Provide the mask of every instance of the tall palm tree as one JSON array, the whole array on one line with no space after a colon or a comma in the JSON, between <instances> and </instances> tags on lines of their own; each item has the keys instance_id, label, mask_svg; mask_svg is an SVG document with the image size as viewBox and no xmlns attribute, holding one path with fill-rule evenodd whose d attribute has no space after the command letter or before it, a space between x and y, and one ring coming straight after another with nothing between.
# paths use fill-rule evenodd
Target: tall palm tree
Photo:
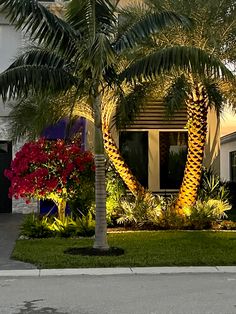
<instances>
[{"instance_id":1,"label":"tall palm tree","mask_svg":"<svg viewBox=\"0 0 236 314\"><path fill-rule=\"evenodd\" d=\"M208 80L203 78L186 72L184 74L185 78L183 81L183 74L180 74L176 81L173 75L173 85L166 83L162 88L171 94L164 99L167 106L172 105L176 110L181 103L184 103L187 109L188 121L188 152L183 181L178 196L176 203L176 210L182 215L184 207L193 205L197 198L197 194L200 184L207 129L207 114L210 107L216 106L216 111L220 113L220 109L225 103L225 99L231 100L231 104L235 103L235 86L221 81L212 81L210 85ZM144 46L147 51L154 51L173 44L192 46L199 48L214 56L225 63L231 61L231 66L236 64L235 59L236 22L235 17L235 7L234 2L230 0L222 1L209 0L205 1L199 0L200 1L149 0L145 0L146 10L152 10L156 11L166 9L187 14L195 21L193 29L187 32L182 29L177 32L164 32L157 37L153 36L144 42ZM130 16L134 19L143 14L144 10L137 10L137 7L125 11L126 16ZM206 72L204 76L213 79L212 74ZM149 73L150 78L153 75ZM218 94L220 90L222 95Z\"/></svg>"},{"instance_id":2,"label":"tall palm tree","mask_svg":"<svg viewBox=\"0 0 236 314\"><path fill-rule=\"evenodd\" d=\"M231 67L236 65L236 59L235 55L236 49L235 45L236 37L236 22L235 17L236 11L235 2L231 0L221 1L209 0L205 1L201 0L195 1L184 0L180 1L166 0L167 1L151 0L144 1L154 9L159 10L163 8L186 14L195 20L195 25L191 31L187 32L180 30L179 34L173 34L167 33L160 39L165 46L169 42L184 45L191 45L201 49L214 56L226 64L231 62ZM184 207L194 204L197 198L197 194L200 184L207 129L207 115L209 108L214 107L217 113L221 112L223 107L226 103L235 105L235 84L225 84L221 81L214 81L211 76L206 74L206 79L191 76L187 76L185 82L188 86L185 101L188 117L188 152L183 181L181 185L176 204L176 208L179 212L183 212ZM231 95L228 91L231 90Z\"/></svg>"},{"instance_id":3,"label":"tall palm tree","mask_svg":"<svg viewBox=\"0 0 236 314\"><path fill-rule=\"evenodd\" d=\"M202 73L207 70L219 74L228 75L227 69L221 64L201 51L192 48L172 47L169 51L165 49L154 57L159 62L154 66L152 56L147 56L144 60L130 66L117 77L116 64L118 56L125 50L132 49L142 40L148 36L162 30L167 26L177 24L189 24L189 20L172 12L164 12L148 14L122 34L117 34L117 27L118 19L115 13L116 7L108 0L96 0L70 1L66 8L65 19L61 19L49 11L36 0L0 0L1 11L16 28L22 28L28 35L31 40L36 42L38 46L24 53L5 71L0 76L0 94L4 100L26 97L32 94L44 95L48 93L52 95L64 94L72 89L75 91L75 97L79 100L83 89L88 86L88 96L94 113L94 145L96 172L95 177L96 223L94 248L107 251L108 247L106 232L105 183L105 171L104 148L102 132L102 111L105 89L117 86L119 80L132 79L139 74L142 68L145 77L151 70L154 76L167 71L176 66L181 66L187 70L191 69ZM142 64L137 74L137 67Z\"/></svg>"},{"instance_id":4,"label":"tall palm tree","mask_svg":"<svg viewBox=\"0 0 236 314\"><path fill-rule=\"evenodd\" d=\"M184 214L184 208L191 206L196 202L199 187L201 179L205 145L207 136L207 117L209 108L214 107L218 117L224 105L224 99L223 95L226 89L230 84L224 84L224 86L219 82L197 77L187 76L182 76L177 78L169 88L169 92L165 98L166 105L169 106L169 110L174 106L175 110L185 104L187 111L187 116L188 120L187 124L188 136L188 151L183 180L178 195L175 208L180 214ZM178 96L176 100L176 95Z\"/></svg>"}]
</instances>

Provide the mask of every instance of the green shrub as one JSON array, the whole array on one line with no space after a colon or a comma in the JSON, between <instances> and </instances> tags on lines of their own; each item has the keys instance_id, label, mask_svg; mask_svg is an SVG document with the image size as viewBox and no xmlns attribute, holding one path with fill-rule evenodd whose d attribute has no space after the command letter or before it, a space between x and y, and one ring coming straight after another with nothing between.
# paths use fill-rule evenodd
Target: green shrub
<instances>
[{"instance_id":1,"label":"green shrub","mask_svg":"<svg viewBox=\"0 0 236 314\"><path fill-rule=\"evenodd\" d=\"M28 214L24 220L20 230L22 235L29 238L45 238L52 237L54 236L54 232L49 229L48 226L49 223L47 218L43 219L42 219L38 216L34 214Z\"/></svg>"},{"instance_id":2,"label":"green shrub","mask_svg":"<svg viewBox=\"0 0 236 314\"><path fill-rule=\"evenodd\" d=\"M224 218L228 218L224 211L230 210L231 206L227 201L223 201L214 199L210 199L207 201L197 201L196 204L189 209L189 224L190 228L195 229L207 229L211 228L213 223Z\"/></svg>"},{"instance_id":3,"label":"green shrub","mask_svg":"<svg viewBox=\"0 0 236 314\"><path fill-rule=\"evenodd\" d=\"M79 236L90 237L94 235L95 233L95 221L93 216L91 212L88 212L88 214L76 219L76 224L77 226L76 231L76 235Z\"/></svg>"},{"instance_id":4,"label":"green shrub","mask_svg":"<svg viewBox=\"0 0 236 314\"><path fill-rule=\"evenodd\" d=\"M112 166L109 166L107 171L106 174L106 190L107 194L106 203L107 217L106 215L108 226L113 226L116 224L116 220L118 217L118 213L120 209L122 201L124 201L127 196L126 189L122 179L121 179L119 175L114 169Z\"/></svg>"},{"instance_id":5,"label":"green shrub","mask_svg":"<svg viewBox=\"0 0 236 314\"><path fill-rule=\"evenodd\" d=\"M133 197L126 198L126 199L121 201L120 207L118 213L119 217L117 220L117 224L129 225L143 228L149 226L149 227L153 226L158 218L161 214L161 207L163 202L163 198L159 196L153 196L150 192L146 192L145 196L140 196L134 199Z\"/></svg>"},{"instance_id":6,"label":"green shrub","mask_svg":"<svg viewBox=\"0 0 236 314\"><path fill-rule=\"evenodd\" d=\"M32 214L27 216L27 217L23 223L21 229L21 235L25 236L29 238L40 238L57 237L55 236L61 237L65 237L86 236L86 237L94 235L95 231L95 222L93 217L90 211L87 215L83 215L79 218L74 218L71 216L66 216L63 222L55 217L51 217L45 216L41 217L37 215Z\"/></svg>"}]
</instances>

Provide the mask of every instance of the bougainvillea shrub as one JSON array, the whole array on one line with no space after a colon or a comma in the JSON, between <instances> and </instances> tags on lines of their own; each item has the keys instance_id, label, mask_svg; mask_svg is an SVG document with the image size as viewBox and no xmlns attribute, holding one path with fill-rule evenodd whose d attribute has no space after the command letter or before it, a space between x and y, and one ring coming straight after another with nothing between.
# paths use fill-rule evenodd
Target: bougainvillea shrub
<instances>
[{"instance_id":1,"label":"bougainvillea shrub","mask_svg":"<svg viewBox=\"0 0 236 314\"><path fill-rule=\"evenodd\" d=\"M24 144L20 151L17 152L15 157L11 164L10 169L5 170L5 174L11 182L11 186L9 190L9 197L22 198L28 203L33 198L41 200L50 199L57 205L59 218L64 220L65 212L66 202L75 198L84 182L94 181L94 160L91 152L83 151L78 141L65 142L64 140L51 141L43 139Z\"/></svg>"}]
</instances>

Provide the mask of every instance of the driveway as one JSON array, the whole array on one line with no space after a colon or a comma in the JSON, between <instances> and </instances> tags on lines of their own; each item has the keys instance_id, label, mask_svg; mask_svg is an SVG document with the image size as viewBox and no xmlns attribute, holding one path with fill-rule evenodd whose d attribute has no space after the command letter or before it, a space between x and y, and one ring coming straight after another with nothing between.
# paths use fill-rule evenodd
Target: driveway
<instances>
[{"instance_id":1,"label":"driveway","mask_svg":"<svg viewBox=\"0 0 236 314\"><path fill-rule=\"evenodd\" d=\"M0 270L17 269L28 269L34 268L36 267L32 265L18 261L14 261L10 259L11 254L15 244L16 239L18 238L20 226L24 217L22 214L0 214Z\"/></svg>"}]
</instances>

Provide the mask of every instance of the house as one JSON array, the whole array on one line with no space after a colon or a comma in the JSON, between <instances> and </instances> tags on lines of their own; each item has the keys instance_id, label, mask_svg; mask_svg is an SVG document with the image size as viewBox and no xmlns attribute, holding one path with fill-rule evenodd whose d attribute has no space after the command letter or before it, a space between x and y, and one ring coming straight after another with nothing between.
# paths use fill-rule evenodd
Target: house
<instances>
[{"instance_id":1,"label":"house","mask_svg":"<svg viewBox=\"0 0 236 314\"><path fill-rule=\"evenodd\" d=\"M221 146L220 153L220 173L221 179L227 181L236 182L236 132L235 132L228 134L221 137L220 142Z\"/></svg>"},{"instance_id":2,"label":"house","mask_svg":"<svg viewBox=\"0 0 236 314\"><path fill-rule=\"evenodd\" d=\"M177 113L170 119L166 118L161 100L150 98L143 110L132 125L123 130L118 131L114 130L113 135L126 161L136 176L145 187L152 191L162 193L177 192L182 178L187 149L187 131L185 127L187 120L186 112L184 110ZM21 200L9 200L7 196L8 192L8 185L6 180L3 175L4 169L9 167L10 162L15 153L19 148L22 143L12 144L7 128L9 109L0 107L0 160L1 164L0 175L0 185L2 204L0 208L0 212L29 212L36 208L36 204L27 205ZM16 32L4 19L0 19L0 54L1 58L0 69L2 71L11 63L11 59L16 55L18 48L24 46L24 35L20 32ZM214 111L210 111L208 117L209 127L205 152L205 159L204 163L206 167L213 167L219 174L219 122ZM87 142L92 143L93 126L88 122L86 127L87 129ZM54 11L58 7L52 7Z\"/></svg>"},{"instance_id":3,"label":"house","mask_svg":"<svg viewBox=\"0 0 236 314\"><path fill-rule=\"evenodd\" d=\"M177 192L182 180L187 153L187 128L186 130L187 116L185 110L181 110L169 119L165 116L165 109L161 100L154 99L150 99L146 104L143 110L134 122L134 123L125 129L115 133L116 140L119 145L120 150L130 168L142 184L151 191L163 194L164 193ZM210 110L208 116L208 127L207 142L205 150L204 166L213 169L215 173L219 174L220 165L219 154L219 121L214 111Z\"/></svg>"},{"instance_id":4,"label":"house","mask_svg":"<svg viewBox=\"0 0 236 314\"><path fill-rule=\"evenodd\" d=\"M11 212L23 212L25 213L30 212L35 209L37 209L37 204L33 203L26 205L23 200L12 200L8 198L8 191L10 183L5 177L3 173L4 169L8 168L13 157L23 143L19 143L13 144L11 140L9 135L8 124L8 115L10 111L9 106L3 104L0 99L0 189L1 193L0 206L0 213ZM8 25L10 24L0 14L0 72L4 71L12 62L19 52L24 46L26 44L26 40L23 33L20 31L16 31L12 25ZM49 1L40 1L46 6L50 6L50 9L56 14L63 8L62 1L47 0Z\"/></svg>"}]
</instances>

